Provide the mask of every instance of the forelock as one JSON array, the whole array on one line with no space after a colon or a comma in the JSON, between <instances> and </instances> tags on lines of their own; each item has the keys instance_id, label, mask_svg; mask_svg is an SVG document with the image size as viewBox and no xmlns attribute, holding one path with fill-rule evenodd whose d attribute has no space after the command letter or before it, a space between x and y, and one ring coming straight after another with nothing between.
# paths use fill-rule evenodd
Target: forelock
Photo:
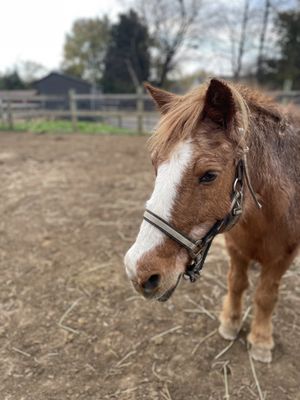
<instances>
[{"instance_id":1,"label":"forelock","mask_svg":"<svg viewBox=\"0 0 300 400\"><path fill-rule=\"evenodd\" d=\"M168 156L177 143L190 137L199 125L199 122L204 105L205 96L209 83L207 82L189 92L185 95L177 98L169 111L161 116L160 120L154 132L148 141L150 152L157 155L162 154ZM249 121L249 112L247 104L240 92L239 88L231 84L228 84L231 90L237 107L236 124L239 128L242 128L245 133L248 129Z\"/></svg>"}]
</instances>

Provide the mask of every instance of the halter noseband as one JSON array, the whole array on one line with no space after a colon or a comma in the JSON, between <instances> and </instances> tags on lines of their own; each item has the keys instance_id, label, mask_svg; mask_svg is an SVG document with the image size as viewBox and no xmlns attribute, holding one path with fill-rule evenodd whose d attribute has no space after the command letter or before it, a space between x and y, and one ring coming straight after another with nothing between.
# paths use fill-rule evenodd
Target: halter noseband
<instances>
[{"instance_id":1,"label":"halter noseband","mask_svg":"<svg viewBox=\"0 0 300 400\"><path fill-rule=\"evenodd\" d=\"M230 230L238 221L242 212L244 195L243 193L244 183L244 177L246 178L246 182L252 196L258 208L262 208L257 199L252 187L247 170L246 155L238 161L235 173L235 178L233 184L231 207L227 215L221 220L216 221L209 231L200 239L194 240L172 226L165 220L150 210L146 210L143 217L145 221L156 227L156 228L188 250L191 260L190 264L188 265L184 274L184 278L194 282L199 277L212 242L217 234Z\"/></svg>"}]
</instances>

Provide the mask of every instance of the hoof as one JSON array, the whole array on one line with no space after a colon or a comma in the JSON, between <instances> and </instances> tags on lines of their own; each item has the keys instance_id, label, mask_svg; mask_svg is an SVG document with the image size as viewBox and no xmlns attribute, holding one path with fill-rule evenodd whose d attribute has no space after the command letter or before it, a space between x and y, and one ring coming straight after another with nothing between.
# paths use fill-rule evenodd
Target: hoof
<instances>
[{"instance_id":1,"label":"hoof","mask_svg":"<svg viewBox=\"0 0 300 400\"><path fill-rule=\"evenodd\" d=\"M272 350L274 347L274 342L272 336L268 337L263 337L262 335L254 334L251 331L249 335L248 334L247 340L250 346L250 354L253 359L264 363L270 363L272 360Z\"/></svg>"},{"instance_id":2,"label":"hoof","mask_svg":"<svg viewBox=\"0 0 300 400\"><path fill-rule=\"evenodd\" d=\"M253 359L260 362L267 363L271 363L272 359L272 351L269 349L264 348L253 345L251 347L250 354Z\"/></svg>"},{"instance_id":3,"label":"hoof","mask_svg":"<svg viewBox=\"0 0 300 400\"><path fill-rule=\"evenodd\" d=\"M221 324L219 327L219 334L225 339L231 341L236 339L238 335L239 331L239 328L230 326L227 326L221 323Z\"/></svg>"}]
</instances>

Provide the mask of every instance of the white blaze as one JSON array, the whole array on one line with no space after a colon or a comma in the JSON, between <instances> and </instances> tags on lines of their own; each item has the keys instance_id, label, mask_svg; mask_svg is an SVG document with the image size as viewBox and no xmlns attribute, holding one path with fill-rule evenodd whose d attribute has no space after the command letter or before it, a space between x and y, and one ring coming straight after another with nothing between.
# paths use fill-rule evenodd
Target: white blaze
<instances>
[{"instance_id":1,"label":"white blaze","mask_svg":"<svg viewBox=\"0 0 300 400\"><path fill-rule=\"evenodd\" d=\"M169 160L159 166L157 173L154 190L151 197L146 204L146 208L160 216L162 218L169 222L177 192L184 173L192 158L192 144L189 142L184 142L176 147ZM128 276L132 279L135 277L137 264L140 258L147 252L162 244L166 237L162 232L144 220L141 225L139 233L135 242L125 256L125 265Z\"/></svg>"}]
</instances>

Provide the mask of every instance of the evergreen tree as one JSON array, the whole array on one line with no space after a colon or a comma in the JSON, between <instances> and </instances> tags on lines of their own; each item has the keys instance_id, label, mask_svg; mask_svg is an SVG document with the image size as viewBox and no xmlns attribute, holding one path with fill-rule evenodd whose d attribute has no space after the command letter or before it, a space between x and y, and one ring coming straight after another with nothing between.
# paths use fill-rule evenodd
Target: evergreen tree
<instances>
[{"instance_id":1,"label":"evergreen tree","mask_svg":"<svg viewBox=\"0 0 300 400\"><path fill-rule=\"evenodd\" d=\"M281 50L281 59L279 63L279 74L283 81L290 80L295 89L300 87L300 11L294 11L292 12L287 12L279 14L279 34L280 36L279 43Z\"/></svg>"},{"instance_id":2,"label":"evergreen tree","mask_svg":"<svg viewBox=\"0 0 300 400\"><path fill-rule=\"evenodd\" d=\"M260 81L263 82L267 80L281 86L289 80L291 89L300 89L300 10L292 10L292 11L282 12L278 14L278 16L275 27L278 37L279 57L264 60L262 73L260 77Z\"/></svg>"},{"instance_id":3,"label":"evergreen tree","mask_svg":"<svg viewBox=\"0 0 300 400\"><path fill-rule=\"evenodd\" d=\"M119 22L112 26L111 33L111 40L105 58L105 65L102 83L103 91L109 93L127 93L136 91L136 86L148 79L150 67L149 38L147 27L143 25L138 16L132 9L126 14L121 14L119 18Z\"/></svg>"},{"instance_id":4,"label":"evergreen tree","mask_svg":"<svg viewBox=\"0 0 300 400\"><path fill-rule=\"evenodd\" d=\"M9 72L3 75L0 75L0 90L19 90L26 89L26 85L22 80L19 75L17 71L12 71L14 72Z\"/></svg>"}]
</instances>

